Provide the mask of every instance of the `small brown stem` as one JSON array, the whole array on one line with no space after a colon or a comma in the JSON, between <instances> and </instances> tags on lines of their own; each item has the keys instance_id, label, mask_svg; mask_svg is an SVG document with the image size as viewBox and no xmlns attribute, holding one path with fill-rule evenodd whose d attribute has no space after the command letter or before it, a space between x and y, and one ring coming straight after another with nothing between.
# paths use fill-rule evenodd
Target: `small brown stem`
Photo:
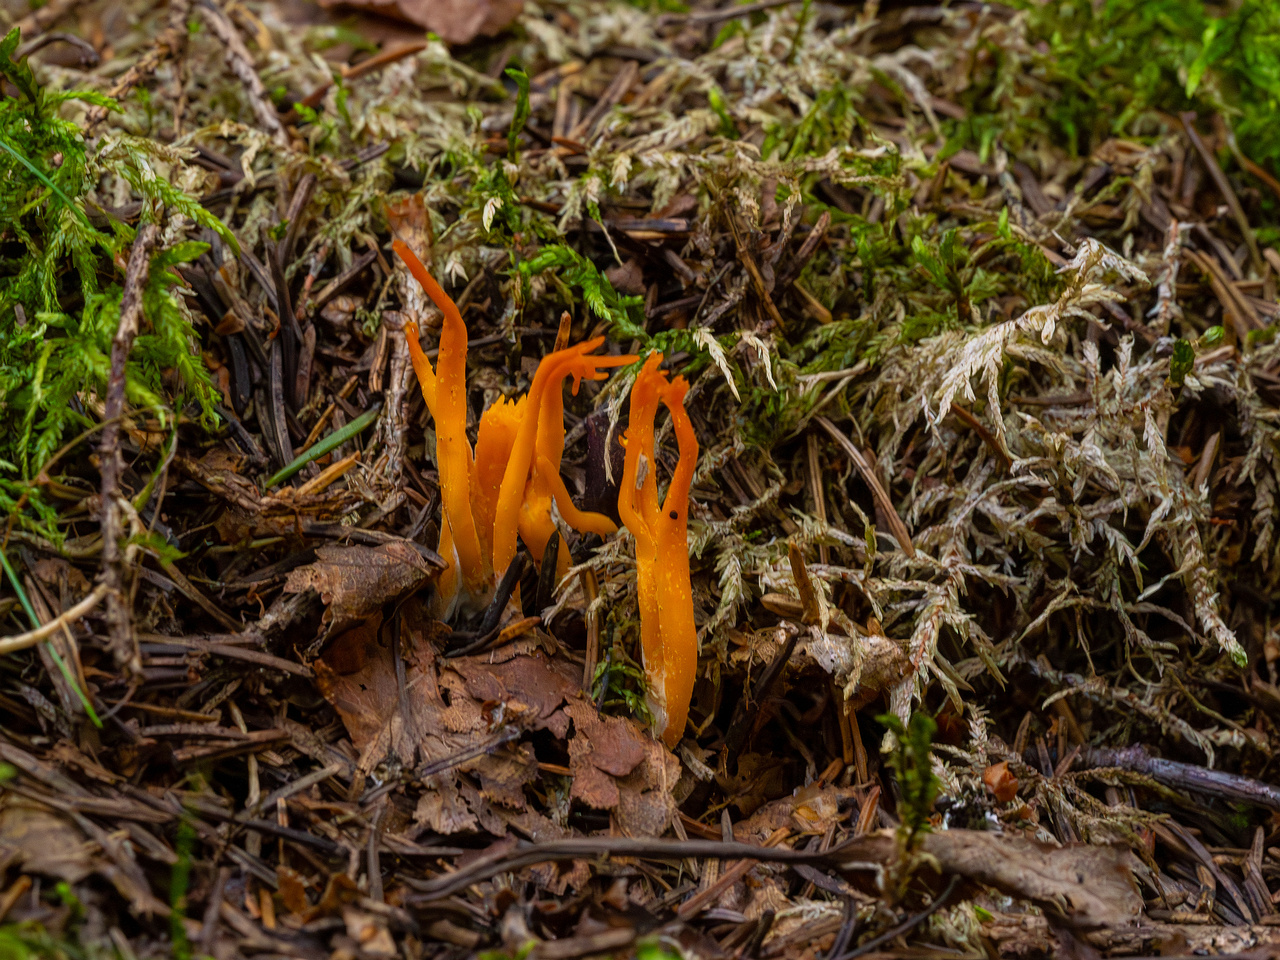
<instances>
[{"instance_id":1,"label":"small brown stem","mask_svg":"<svg viewBox=\"0 0 1280 960\"><path fill-rule=\"evenodd\" d=\"M820 602L809 576L802 552L797 544L793 540L788 546L789 562L802 606L802 620L807 624L819 623L821 612Z\"/></svg>"},{"instance_id":2,"label":"small brown stem","mask_svg":"<svg viewBox=\"0 0 1280 960\"><path fill-rule=\"evenodd\" d=\"M1011 468L1012 461L995 436L971 413L953 402L951 406L951 412L977 434L1000 461L1006 474Z\"/></svg>"},{"instance_id":3,"label":"small brown stem","mask_svg":"<svg viewBox=\"0 0 1280 960\"><path fill-rule=\"evenodd\" d=\"M915 551L909 532L893 504L887 492L864 455L850 439L844 434L826 417L819 416L814 419L846 453L871 491L873 497L880 506L894 538L898 543L901 550L909 557L915 557Z\"/></svg>"},{"instance_id":4,"label":"small brown stem","mask_svg":"<svg viewBox=\"0 0 1280 960\"><path fill-rule=\"evenodd\" d=\"M272 103L268 97L252 58L238 31L221 9L210 0L205 0L200 5L200 9L212 31L225 46L227 64L245 87L252 108L260 126L268 132L278 147L289 147L289 138Z\"/></svg>"},{"instance_id":5,"label":"small brown stem","mask_svg":"<svg viewBox=\"0 0 1280 960\"><path fill-rule=\"evenodd\" d=\"M808 478L815 505L815 515L825 527L828 523L828 516L825 501L824 483L823 485L817 434L810 432L807 436L807 456ZM820 561L824 566L830 563L829 548L825 543L821 543L818 548Z\"/></svg>"},{"instance_id":6,"label":"small brown stem","mask_svg":"<svg viewBox=\"0 0 1280 960\"><path fill-rule=\"evenodd\" d=\"M123 531L122 512L117 499L120 495L120 479L124 465L119 445L121 416L124 410L127 360L138 332L143 311L143 289L149 273L150 255L159 233L156 223L146 223L139 230L131 251L127 267L118 327L112 344L110 372L103 416L106 423L99 448L101 480L102 582L106 589L106 617L111 648L117 667L124 668L132 675L141 675L141 659L133 631L126 589L127 577L120 540Z\"/></svg>"},{"instance_id":7,"label":"small brown stem","mask_svg":"<svg viewBox=\"0 0 1280 960\"><path fill-rule=\"evenodd\" d=\"M152 48L134 63L108 90L108 96L117 100L123 99L132 89L152 75L162 63L171 58L177 58L184 49L188 34L186 25L191 6L191 0L172 0L169 6L169 15L165 28L157 35ZM87 114L85 129L88 134L108 116L109 110L102 106L92 106Z\"/></svg>"},{"instance_id":8,"label":"small brown stem","mask_svg":"<svg viewBox=\"0 0 1280 960\"><path fill-rule=\"evenodd\" d=\"M1263 263L1253 230L1236 194L1221 167L1194 127L1195 112L1187 112L1180 115L1187 136L1227 204L1241 231L1249 251L1251 264L1259 276L1263 273Z\"/></svg>"}]
</instances>

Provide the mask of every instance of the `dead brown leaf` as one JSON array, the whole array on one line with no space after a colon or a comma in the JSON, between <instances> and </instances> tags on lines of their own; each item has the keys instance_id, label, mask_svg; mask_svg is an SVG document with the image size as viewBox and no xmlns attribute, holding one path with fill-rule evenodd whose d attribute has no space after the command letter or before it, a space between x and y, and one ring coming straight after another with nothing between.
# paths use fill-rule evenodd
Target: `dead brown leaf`
<instances>
[{"instance_id":1,"label":"dead brown leaf","mask_svg":"<svg viewBox=\"0 0 1280 960\"><path fill-rule=\"evenodd\" d=\"M580 670L563 660L555 660L539 651L530 655L518 656L501 663L491 663L487 655L460 658L450 661L449 667L463 678L467 694L479 702L501 702L510 710L527 713L534 729L550 729L558 737L565 737L569 721L559 709L566 699L573 696L580 687Z\"/></svg>"},{"instance_id":2,"label":"dead brown leaf","mask_svg":"<svg viewBox=\"0 0 1280 960\"><path fill-rule=\"evenodd\" d=\"M309 909L309 904L302 876L295 870L282 864L277 866L278 892L285 907L290 913L300 916L306 913Z\"/></svg>"},{"instance_id":3,"label":"dead brown leaf","mask_svg":"<svg viewBox=\"0 0 1280 960\"><path fill-rule=\"evenodd\" d=\"M412 23L434 32L448 43L457 44L469 43L478 36L492 36L510 24L523 9L523 0L320 0L320 5L325 8L350 7Z\"/></svg>"},{"instance_id":4,"label":"dead brown leaf","mask_svg":"<svg viewBox=\"0 0 1280 960\"><path fill-rule=\"evenodd\" d=\"M579 697L570 701L566 709L574 723L575 733L569 744L571 779L571 796L597 809L614 811L623 830L635 836L656 836L664 831L677 811L672 792L680 774L680 762L660 743L652 739L629 717L600 717L592 703Z\"/></svg>"},{"instance_id":5,"label":"dead brown leaf","mask_svg":"<svg viewBox=\"0 0 1280 960\"><path fill-rule=\"evenodd\" d=\"M612 266L604 272L606 277L619 292L634 295L644 295L645 289L643 270L638 260L630 257L625 264Z\"/></svg>"},{"instance_id":6,"label":"dead brown leaf","mask_svg":"<svg viewBox=\"0 0 1280 960\"><path fill-rule=\"evenodd\" d=\"M596 711L594 705L584 699L578 699L569 704L567 711L574 723L575 733L568 746L572 781L571 796L596 809L615 809L620 801L617 778L630 773L645 758L641 732L623 717L602 717Z\"/></svg>"},{"instance_id":7,"label":"dead brown leaf","mask_svg":"<svg viewBox=\"0 0 1280 960\"><path fill-rule=\"evenodd\" d=\"M72 595L78 598L88 593L90 589L89 582L82 572L64 559L55 557L46 557L36 561L32 568L34 573L44 583L57 591L64 583L70 590Z\"/></svg>"},{"instance_id":8,"label":"dead brown leaf","mask_svg":"<svg viewBox=\"0 0 1280 960\"><path fill-rule=\"evenodd\" d=\"M407 768L456 760L453 768L427 777L428 790L419 798L413 820L446 835L480 827L502 836L507 826L490 805L518 811L526 806L523 787L537 777L539 767L529 744L501 744L498 738L513 725L520 729L549 727L564 698L567 670L541 655L516 657L504 664L485 665L479 660L440 661L436 646L448 628L426 616L417 600L411 600L403 606L404 690L399 688L389 642L373 620L340 634L314 666L320 690L338 712L359 755L358 771L365 775L386 760Z\"/></svg>"},{"instance_id":9,"label":"dead brown leaf","mask_svg":"<svg viewBox=\"0 0 1280 960\"><path fill-rule=\"evenodd\" d=\"M10 793L0 804L0 848L16 851L18 860L26 871L51 877L71 883L77 883L94 871L93 849L71 820L60 814Z\"/></svg>"},{"instance_id":10,"label":"dead brown leaf","mask_svg":"<svg viewBox=\"0 0 1280 960\"><path fill-rule=\"evenodd\" d=\"M462 769L479 777L481 795L489 801L511 809L522 809L527 805L523 787L538 777L537 761L532 744L522 743L507 746L464 765Z\"/></svg>"},{"instance_id":11,"label":"dead brown leaf","mask_svg":"<svg viewBox=\"0 0 1280 960\"><path fill-rule=\"evenodd\" d=\"M361 893L355 881L343 873L335 873L330 876L320 900L316 906L305 911L302 915L306 923L321 917L330 916L339 912L348 904L359 899Z\"/></svg>"},{"instance_id":12,"label":"dead brown leaf","mask_svg":"<svg viewBox=\"0 0 1280 960\"><path fill-rule=\"evenodd\" d=\"M797 789L792 795L763 805L746 819L734 824L734 838L744 842L761 841L780 828L787 827L806 833L824 833L830 825L843 818L841 807L860 792L853 788L843 788L832 785L824 786L815 784Z\"/></svg>"},{"instance_id":13,"label":"dead brown leaf","mask_svg":"<svg viewBox=\"0 0 1280 960\"><path fill-rule=\"evenodd\" d=\"M386 603L419 589L437 574L412 545L405 541L385 543L373 548L359 545L327 546L317 549L317 561L290 572L284 590L289 593L299 593L313 588L327 607L324 617L330 635L358 623Z\"/></svg>"},{"instance_id":14,"label":"dead brown leaf","mask_svg":"<svg viewBox=\"0 0 1280 960\"><path fill-rule=\"evenodd\" d=\"M1116 846L1088 845L1054 847L1026 839L979 831L955 830L936 832L925 837L924 852L937 858L942 870L983 882L1011 895L1055 906L1081 926L1114 927L1134 923L1139 917L1144 906L1131 869L1136 860L1128 849Z\"/></svg>"},{"instance_id":15,"label":"dead brown leaf","mask_svg":"<svg viewBox=\"0 0 1280 960\"><path fill-rule=\"evenodd\" d=\"M786 772L782 760L771 754L751 752L742 754L738 759L736 775L717 774L717 781L730 799L731 803L739 809L744 816L750 816L765 803L782 798L787 792Z\"/></svg>"}]
</instances>

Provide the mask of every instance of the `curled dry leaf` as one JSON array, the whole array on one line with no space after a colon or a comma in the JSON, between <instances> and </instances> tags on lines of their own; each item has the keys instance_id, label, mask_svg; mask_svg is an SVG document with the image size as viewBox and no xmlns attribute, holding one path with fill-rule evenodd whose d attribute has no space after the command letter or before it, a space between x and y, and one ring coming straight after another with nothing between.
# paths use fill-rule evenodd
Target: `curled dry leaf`
<instances>
[{"instance_id":1,"label":"curled dry leaf","mask_svg":"<svg viewBox=\"0 0 1280 960\"><path fill-rule=\"evenodd\" d=\"M797 643L797 653L809 657L834 678L843 690L851 710L859 710L877 699L888 689L900 682L908 673L910 664L899 643L877 633L851 638L839 633L812 629Z\"/></svg>"},{"instance_id":2,"label":"curled dry leaf","mask_svg":"<svg viewBox=\"0 0 1280 960\"><path fill-rule=\"evenodd\" d=\"M983 780L985 785L1000 803L1010 803L1017 795L1019 780L1010 772L1007 760L986 767L983 774Z\"/></svg>"},{"instance_id":3,"label":"curled dry leaf","mask_svg":"<svg viewBox=\"0 0 1280 960\"><path fill-rule=\"evenodd\" d=\"M781 827L789 827L800 832L821 834L847 814L847 804L860 793L856 788L843 788L832 785L824 786L815 783L796 789L792 795L764 804L749 817L734 824L734 839L746 842L761 842Z\"/></svg>"},{"instance_id":4,"label":"curled dry leaf","mask_svg":"<svg viewBox=\"0 0 1280 960\"><path fill-rule=\"evenodd\" d=\"M1135 922L1144 906L1132 873L1137 860L1126 847L1098 845L1056 847L1019 837L1010 837L982 831L956 830L932 833L925 838L924 852L936 858L943 872L954 873L993 886L1005 893L1057 909L1081 927L1120 927Z\"/></svg>"},{"instance_id":5,"label":"curled dry leaf","mask_svg":"<svg viewBox=\"0 0 1280 960\"><path fill-rule=\"evenodd\" d=\"M435 33L448 43L459 44L469 43L478 36L492 36L510 24L522 12L523 0L320 0L321 6L326 8L343 7L354 8L416 24Z\"/></svg>"},{"instance_id":6,"label":"curled dry leaf","mask_svg":"<svg viewBox=\"0 0 1280 960\"><path fill-rule=\"evenodd\" d=\"M329 636L357 624L384 604L419 589L440 572L428 564L410 543L393 541L373 548L358 545L321 547L317 551L317 561L290 572L284 590L288 593L299 593L311 588L317 592L326 606L324 620Z\"/></svg>"},{"instance_id":7,"label":"curled dry leaf","mask_svg":"<svg viewBox=\"0 0 1280 960\"><path fill-rule=\"evenodd\" d=\"M1129 849L1119 845L1074 845L1058 847L1017 836L968 829L939 830L924 836L921 851L942 875L955 875L995 888L1008 895L1032 902L1079 928L1120 928L1134 923L1141 915L1143 903L1133 872L1142 866ZM867 870L867 864L888 862L898 855L895 838L890 830L855 838L832 852L836 861L850 877Z\"/></svg>"}]
</instances>

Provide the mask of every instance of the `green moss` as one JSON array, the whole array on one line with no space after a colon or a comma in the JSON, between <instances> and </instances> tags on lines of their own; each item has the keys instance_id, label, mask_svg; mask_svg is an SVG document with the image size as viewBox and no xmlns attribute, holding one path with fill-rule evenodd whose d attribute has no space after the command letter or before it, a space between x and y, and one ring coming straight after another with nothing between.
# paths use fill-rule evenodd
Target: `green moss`
<instances>
[{"instance_id":1,"label":"green moss","mask_svg":"<svg viewBox=\"0 0 1280 960\"><path fill-rule=\"evenodd\" d=\"M11 61L19 39L16 29L0 42L0 72L21 94L0 102L0 256L0 411L14 427L0 436L0 508L11 513L23 502L22 522L57 540L52 513L34 482L47 461L72 433L94 426L84 409L92 395L103 396L110 371L110 350L121 312L122 280L118 265L135 233L128 225L110 216L108 229L95 227L88 213L90 189L101 176L121 177L144 202L144 216L155 217L162 209L218 231L234 249L235 237L194 199L156 173L157 166L181 161L174 151L140 138L117 136L104 140L95 156L89 156L79 125L61 115L64 105L73 100L114 109L112 100L83 91L52 92L39 85L26 61ZM206 370L193 348L194 336L185 305L174 291L181 279L171 268L204 252L204 244L183 243L155 252L143 297L144 323L127 368L126 387L129 403L162 412L194 401L203 422L212 423L215 395Z\"/></svg>"}]
</instances>

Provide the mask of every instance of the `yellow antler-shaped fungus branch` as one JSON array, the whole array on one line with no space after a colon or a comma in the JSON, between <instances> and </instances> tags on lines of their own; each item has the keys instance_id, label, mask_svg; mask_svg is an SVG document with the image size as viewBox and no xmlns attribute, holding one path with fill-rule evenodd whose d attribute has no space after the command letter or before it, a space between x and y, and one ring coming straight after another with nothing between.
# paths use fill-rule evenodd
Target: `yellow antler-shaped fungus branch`
<instances>
[{"instance_id":1,"label":"yellow antler-shaped fungus branch","mask_svg":"<svg viewBox=\"0 0 1280 960\"><path fill-rule=\"evenodd\" d=\"M625 435L626 454L619 498L619 515L636 540L637 579L643 660L650 693L649 705L661 737L672 748L683 735L697 670L698 647L693 611L687 538L689 494L699 446L683 402L689 386L681 376L668 383L667 375L658 369L663 355L655 353L648 357L632 388L629 426ZM679 448L679 460L671 479L665 501L659 507L654 446L654 423L659 402L669 409Z\"/></svg>"},{"instance_id":2,"label":"yellow antler-shaped fungus branch","mask_svg":"<svg viewBox=\"0 0 1280 960\"><path fill-rule=\"evenodd\" d=\"M558 474L564 443L562 383L566 377L574 377L574 394L583 379L599 380L607 376L603 370L636 362L636 356L590 356L604 341L602 336L545 356L539 365L526 398L521 401L525 408L506 466L500 490L494 522L493 570L499 578L515 556L517 532L526 538L526 544L538 563L554 529L548 495L555 500L565 521L579 530L611 533L616 529L608 518L575 509ZM525 522L521 529L521 509L526 503ZM536 471L538 479L531 484L531 472Z\"/></svg>"},{"instance_id":3,"label":"yellow antler-shaped fungus branch","mask_svg":"<svg viewBox=\"0 0 1280 960\"><path fill-rule=\"evenodd\" d=\"M431 276L418 258L406 244L396 239L393 248L444 316L435 371L421 349L416 324L406 324L405 333L413 365L421 386L424 399L435 421L437 440L437 464L443 511L440 552L447 561L457 560L457 571L451 566L440 579L439 592L451 600L458 590L457 575L461 575L461 587L468 596L483 596L491 577L491 569L481 545L472 513L471 499L473 462L472 450L466 434L466 360L468 333L458 308Z\"/></svg>"},{"instance_id":4,"label":"yellow antler-shaped fungus branch","mask_svg":"<svg viewBox=\"0 0 1280 960\"><path fill-rule=\"evenodd\" d=\"M407 245L397 239L392 246L444 316L435 369L421 349L416 324L405 325L406 342L427 405L435 421L443 518L439 552L450 564L437 583L437 615L448 616L461 600L482 604L515 555L517 534L523 539L538 564L555 529L551 503L572 528L605 536L617 530L609 517L576 509L559 474L565 441L562 383L566 377L573 377L575 395L582 379L604 379L606 369L636 362L637 356L590 356L604 340L603 336L551 354L541 359L528 395L513 402L504 398L491 405L481 417L474 454L466 436L466 373L467 329L458 309ZM568 551L560 552L559 574L568 570Z\"/></svg>"}]
</instances>

